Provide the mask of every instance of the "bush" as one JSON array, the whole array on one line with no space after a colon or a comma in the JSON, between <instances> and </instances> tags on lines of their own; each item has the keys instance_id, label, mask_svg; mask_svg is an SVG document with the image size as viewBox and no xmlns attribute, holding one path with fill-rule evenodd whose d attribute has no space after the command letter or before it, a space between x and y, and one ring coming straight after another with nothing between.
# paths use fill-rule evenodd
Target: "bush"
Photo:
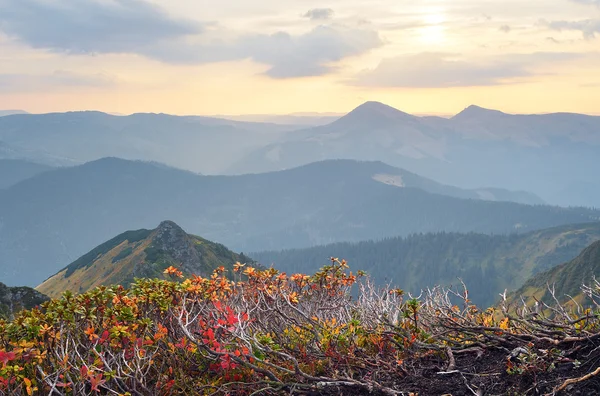
<instances>
[{"instance_id":1,"label":"bush","mask_svg":"<svg viewBox=\"0 0 600 396\"><path fill-rule=\"evenodd\" d=\"M228 279L222 266L207 278L197 276L178 282L181 272L172 266L165 271L174 280L138 279L129 287L101 287L77 296L67 291L62 298L45 303L42 308L21 312L13 322L0 322L0 393L7 394L212 394L342 394L421 395L449 393L466 394L488 391L498 394L536 394L567 389L567 385L585 389L588 379L581 379L597 360L598 315L588 311L577 317L557 309L552 315L533 315L526 309L479 310L469 302L468 293L435 288L420 298L406 298L399 289L377 289L361 274L352 274L343 260L332 259L332 263L313 275L295 274L290 276L272 269L262 270L237 263ZM357 298L349 296L352 286L358 287ZM457 297L462 300L462 308L451 303ZM567 376L575 377L573 384L564 385ZM554 370L568 361L569 369ZM575 364L577 356L588 357Z\"/></svg>"}]
</instances>

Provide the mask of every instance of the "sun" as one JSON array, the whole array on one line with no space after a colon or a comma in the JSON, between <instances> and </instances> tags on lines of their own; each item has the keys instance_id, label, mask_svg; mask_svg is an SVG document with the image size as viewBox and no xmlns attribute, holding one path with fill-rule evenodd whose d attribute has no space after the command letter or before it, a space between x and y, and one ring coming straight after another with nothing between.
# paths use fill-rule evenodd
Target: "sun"
<instances>
[{"instance_id":1,"label":"sun","mask_svg":"<svg viewBox=\"0 0 600 396\"><path fill-rule=\"evenodd\" d=\"M442 10L433 9L429 9L424 12L423 19L424 26L419 29L421 40L430 44L440 44L444 42L446 37L446 30L444 24L446 22L446 18Z\"/></svg>"}]
</instances>

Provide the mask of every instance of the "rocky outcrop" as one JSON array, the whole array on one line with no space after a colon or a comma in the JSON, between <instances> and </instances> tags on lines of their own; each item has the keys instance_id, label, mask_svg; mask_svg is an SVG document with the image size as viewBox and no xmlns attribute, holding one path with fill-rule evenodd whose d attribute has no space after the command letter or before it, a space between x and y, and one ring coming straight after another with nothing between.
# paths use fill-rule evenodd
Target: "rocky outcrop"
<instances>
[{"instance_id":1,"label":"rocky outcrop","mask_svg":"<svg viewBox=\"0 0 600 396\"><path fill-rule=\"evenodd\" d=\"M49 299L48 297L32 288L26 287L9 287L2 283L0 283L0 318L8 319L12 319L16 313L23 309L30 309L41 304Z\"/></svg>"},{"instance_id":2,"label":"rocky outcrop","mask_svg":"<svg viewBox=\"0 0 600 396\"><path fill-rule=\"evenodd\" d=\"M192 273L196 272L201 261L201 253L195 247L194 240L180 227L175 223L171 221L163 221L156 230L156 234L153 240L154 247L165 253L175 260L179 264L184 272Z\"/></svg>"}]
</instances>

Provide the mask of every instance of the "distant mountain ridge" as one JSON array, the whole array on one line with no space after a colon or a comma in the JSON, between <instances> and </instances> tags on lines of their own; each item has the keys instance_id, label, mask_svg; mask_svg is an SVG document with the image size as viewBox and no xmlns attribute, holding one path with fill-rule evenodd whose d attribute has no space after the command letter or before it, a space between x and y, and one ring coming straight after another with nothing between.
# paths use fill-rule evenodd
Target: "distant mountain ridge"
<instances>
[{"instance_id":1,"label":"distant mountain ridge","mask_svg":"<svg viewBox=\"0 0 600 396\"><path fill-rule=\"evenodd\" d=\"M29 114L29 113L23 110L0 110L0 117L5 116L19 114Z\"/></svg>"},{"instance_id":2,"label":"distant mountain ridge","mask_svg":"<svg viewBox=\"0 0 600 396\"><path fill-rule=\"evenodd\" d=\"M467 187L492 185L515 190L532 191L546 201L554 204L569 205L600 206L600 183L582 169L597 168L600 155L600 117L579 114L561 113L534 115L513 115L472 105L451 118L413 116L378 102L367 102L330 124L300 130L249 154L230 169L233 173L260 172L275 169L285 169L325 159L338 158L365 160L379 160L440 181L445 184ZM573 181L585 186L584 193L567 188Z\"/></svg>"},{"instance_id":3,"label":"distant mountain ridge","mask_svg":"<svg viewBox=\"0 0 600 396\"><path fill-rule=\"evenodd\" d=\"M506 289L514 291L535 274L535 280L543 272L574 258L586 247L596 241L600 241L600 222L556 227L517 235L492 235L452 233L440 233L412 235L404 238L387 238L383 240L333 244L308 248L248 253L264 266L271 266L289 273L301 272L311 273L327 263L330 256L346 259L353 270L365 270L378 285L391 283L417 295L425 288L437 285L457 285L460 278L467 284L470 297L475 304L484 308L497 302L500 293Z\"/></svg>"},{"instance_id":4,"label":"distant mountain ridge","mask_svg":"<svg viewBox=\"0 0 600 396\"><path fill-rule=\"evenodd\" d=\"M248 122L197 116L173 116L165 114L134 114L127 116L114 116L99 112L83 112L13 115L0 117L0 140L21 153L16 158L56 165L58 160L82 163L109 156L154 161L204 174L241 174L283 170L327 159L379 160L446 184L468 189L488 186L516 191L530 191L548 203L566 206L600 207L600 183L583 170L597 168L600 155L600 117L568 113L515 115L471 105L454 117L414 116L378 102L366 102L344 116L317 120L317 126L312 127L301 120L299 125L293 124L293 118L259 118L283 123Z\"/></svg>"},{"instance_id":5,"label":"distant mountain ridge","mask_svg":"<svg viewBox=\"0 0 600 396\"><path fill-rule=\"evenodd\" d=\"M230 158L235 158L278 138L281 133L295 129L295 126L245 122L197 116L174 116L165 114L139 113L126 116L117 116L95 111L39 114L22 114L0 117L0 140L13 147L18 147L32 153L46 153L57 158L67 158L75 162L87 162L110 156L159 162L196 172L215 173L229 165ZM14 158L31 159L23 155ZM38 162L48 162L41 158Z\"/></svg>"},{"instance_id":6,"label":"distant mountain ridge","mask_svg":"<svg viewBox=\"0 0 600 396\"><path fill-rule=\"evenodd\" d=\"M151 229L165 218L171 219L191 232L239 251L255 251L305 247L343 241L356 241L439 231L505 234L600 219L600 211L578 208L563 208L459 198L442 194L467 193L442 186L378 162L327 161L280 172L240 176L203 176L149 163L108 158L73 167L57 169L34 176L0 192L0 278L8 284L37 284L98 244L127 229ZM376 175L394 175L397 171L406 187L375 180ZM421 188L440 188L439 194L425 191Z\"/></svg>"},{"instance_id":7,"label":"distant mountain ridge","mask_svg":"<svg viewBox=\"0 0 600 396\"><path fill-rule=\"evenodd\" d=\"M222 266L230 271L235 262L248 263L252 262L248 257L231 252L226 247L187 233L172 221L163 221L155 230L144 229L125 232L98 246L40 284L36 289L52 297L58 297L65 291L84 292L102 285L120 285L127 286L137 278L164 278L163 271L170 266L174 266L188 276L193 274L207 276L215 269Z\"/></svg>"}]
</instances>

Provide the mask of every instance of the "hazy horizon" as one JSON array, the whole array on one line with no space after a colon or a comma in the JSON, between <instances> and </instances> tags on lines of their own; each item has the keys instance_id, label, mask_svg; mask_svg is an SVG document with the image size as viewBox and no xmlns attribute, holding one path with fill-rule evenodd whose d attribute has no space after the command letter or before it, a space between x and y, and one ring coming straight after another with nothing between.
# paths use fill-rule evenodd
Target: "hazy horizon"
<instances>
[{"instance_id":1,"label":"hazy horizon","mask_svg":"<svg viewBox=\"0 0 600 396\"><path fill-rule=\"evenodd\" d=\"M329 118L334 119L345 115L362 104L369 102L376 102L390 105L376 100L364 102L343 112L323 111L322 112L314 111L271 113L266 112L261 113L169 113L160 111L156 112L152 111L138 111L130 113L122 113L114 111L100 110L95 108L83 109L75 109L60 111L42 111L38 112L30 111L26 109L4 109L0 108L0 116L19 114L23 114L40 115L54 113L83 112L100 112L116 116L129 116L135 114L165 114L177 116L194 116L230 119L239 121L260 122L262 117L286 117L309 118ZM511 112L496 108L483 107L476 104L470 104L454 113L434 112L408 112L400 108L392 106L398 110L405 112L418 117L427 117L432 116L437 117L450 118L458 114L470 106L475 106L490 110L494 110L513 115L538 115L562 113L567 113L580 114L592 116L600 116L600 112L584 112L564 111L560 110L554 111L543 111L527 113Z\"/></svg>"}]
</instances>

